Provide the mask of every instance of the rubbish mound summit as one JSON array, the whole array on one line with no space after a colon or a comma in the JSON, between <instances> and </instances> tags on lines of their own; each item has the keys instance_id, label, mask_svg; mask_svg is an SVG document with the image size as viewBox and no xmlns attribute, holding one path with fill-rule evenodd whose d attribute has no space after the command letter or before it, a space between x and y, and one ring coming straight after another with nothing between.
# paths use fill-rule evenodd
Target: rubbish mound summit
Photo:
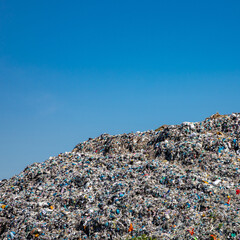
<instances>
[{"instance_id":1,"label":"rubbish mound summit","mask_svg":"<svg viewBox=\"0 0 240 240\"><path fill-rule=\"evenodd\" d=\"M118 135L103 134L98 137L79 144L70 152L66 152L50 158L42 163L35 163L27 167L19 174L7 180L0 181L0 239L41 239L45 240L56 239L80 240L87 239L130 239L144 235L157 239L173 239L177 240L196 239L240 239L240 113L234 113L230 115L215 114L201 122L185 122L179 125L164 125L156 130Z\"/></svg>"}]
</instances>

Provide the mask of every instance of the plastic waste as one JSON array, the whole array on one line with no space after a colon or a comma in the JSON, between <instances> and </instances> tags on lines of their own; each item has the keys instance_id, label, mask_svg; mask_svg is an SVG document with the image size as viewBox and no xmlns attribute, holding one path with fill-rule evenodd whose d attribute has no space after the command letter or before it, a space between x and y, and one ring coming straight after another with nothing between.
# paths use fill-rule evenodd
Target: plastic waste
<instances>
[{"instance_id":1,"label":"plastic waste","mask_svg":"<svg viewBox=\"0 0 240 240\"><path fill-rule=\"evenodd\" d=\"M61 153L41 163L35 163L27 167L19 174L7 180L0 181L0 239L115 239L124 239L145 235L159 239L240 239L240 203L239 199L240 189L240 113L234 113L230 115L215 114L201 122L192 123L188 122L178 125L164 125L157 130L117 135L104 134L79 144L70 152Z\"/></svg>"}]
</instances>

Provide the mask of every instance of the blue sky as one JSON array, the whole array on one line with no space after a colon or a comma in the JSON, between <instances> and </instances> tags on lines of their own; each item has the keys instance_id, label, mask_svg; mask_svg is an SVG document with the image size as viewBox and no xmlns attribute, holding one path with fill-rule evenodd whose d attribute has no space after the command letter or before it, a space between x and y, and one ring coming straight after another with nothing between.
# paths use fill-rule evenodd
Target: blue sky
<instances>
[{"instance_id":1,"label":"blue sky","mask_svg":"<svg viewBox=\"0 0 240 240\"><path fill-rule=\"evenodd\" d=\"M0 170L0 179L13 176L34 162L41 162L61 152L70 151L78 143L106 132L112 134L153 129L163 124L179 124L184 121L200 121L218 111L223 114L235 112L239 112L240 92L240 2L215 0L187 1L168 0L152 1L119 0L111 1L48 1L34 1L0 0L0 7Z\"/></svg>"}]
</instances>

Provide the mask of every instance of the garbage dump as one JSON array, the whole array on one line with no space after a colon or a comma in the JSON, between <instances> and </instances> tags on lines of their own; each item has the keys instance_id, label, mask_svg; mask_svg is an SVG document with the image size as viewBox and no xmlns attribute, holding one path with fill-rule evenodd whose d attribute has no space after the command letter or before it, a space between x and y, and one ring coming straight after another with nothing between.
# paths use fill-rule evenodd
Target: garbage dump
<instances>
[{"instance_id":1,"label":"garbage dump","mask_svg":"<svg viewBox=\"0 0 240 240\"><path fill-rule=\"evenodd\" d=\"M0 239L70 239L74 240L87 239L130 239L144 234L155 239L236 239L240 238L240 113L234 113L230 115L215 114L201 122L185 122L179 125L165 125L156 130L117 135L113 136L106 134L79 144L70 152L61 153L57 156L51 157L43 163L35 163L27 167L19 174L7 180L0 181Z\"/></svg>"}]
</instances>

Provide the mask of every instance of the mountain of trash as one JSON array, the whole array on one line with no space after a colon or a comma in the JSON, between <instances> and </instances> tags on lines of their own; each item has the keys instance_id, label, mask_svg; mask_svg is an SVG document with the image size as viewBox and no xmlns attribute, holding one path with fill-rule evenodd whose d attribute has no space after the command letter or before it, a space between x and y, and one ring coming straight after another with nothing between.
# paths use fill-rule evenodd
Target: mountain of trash
<instances>
[{"instance_id":1,"label":"mountain of trash","mask_svg":"<svg viewBox=\"0 0 240 240\"><path fill-rule=\"evenodd\" d=\"M145 234L155 239L173 239L178 240L195 239L235 239L240 240L240 113L234 113L230 115L215 114L201 122L185 122L179 125L165 125L155 130L111 136L107 133L79 144L70 152L62 153L41 163L35 163L27 167L19 174L7 180L0 181L0 239L67 239L71 240L96 239L131 239Z\"/></svg>"}]
</instances>

